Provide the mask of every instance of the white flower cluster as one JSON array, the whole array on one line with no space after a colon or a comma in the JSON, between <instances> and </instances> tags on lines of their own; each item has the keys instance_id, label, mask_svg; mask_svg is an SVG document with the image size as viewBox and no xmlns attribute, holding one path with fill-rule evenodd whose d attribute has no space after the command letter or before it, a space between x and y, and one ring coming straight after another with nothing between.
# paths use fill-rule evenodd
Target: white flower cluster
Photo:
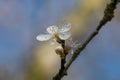
<instances>
[{"instance_id":1,"label":"white flower cluster","mask_svg":"<svg viewBox=\"0 0 120 80\"><path fill-rule=\"evenodd\" d=\"M72 53L73 55L74 49L75 48L77 44L72 41L71 33L69 31L71 28L71 24L69 23L65 25L60 27L53 25L54 26L50 26L45 30L49 33L45 34L39 34L36 38L37 40L42 41L46 41L50 40L51 42L51 44L55 44L55 42L61 43L59 42L63 40L65 41L65 49L62 48L64 47L60 46L59 46L55 49L56 53L62 56L63 55L64 57L64 51L63 51L64 49L67 53Z\"/></svg>"}]
</instances>

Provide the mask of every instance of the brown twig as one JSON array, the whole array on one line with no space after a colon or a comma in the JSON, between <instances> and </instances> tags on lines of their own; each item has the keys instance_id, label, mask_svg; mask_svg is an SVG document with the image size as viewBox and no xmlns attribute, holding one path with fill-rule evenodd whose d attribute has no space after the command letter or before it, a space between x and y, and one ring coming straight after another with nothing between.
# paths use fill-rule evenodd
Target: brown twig
<instances>
[{"instance_id":1,"label":"brown twig","mask_svg":"<svg viewBox=\"0 0 120 80\"><path fill-rule=\"evenodd\" d=\"M111 3L108 4L104 12L104 14L103 19L102 19L97 27L93 33L91 33L91 34L83 44L79 46L79 47L74 53L74 54L71 59L69 63L67 64L66 68L67 70L72 63L77 57L85 48L90 41L95 37L103 26L109 21L111 21L114 16L114 11L116 8L116 6L119 1L117 0L111 0Z\"/></svg>"},{"instance_id":2,"label":"brown twig","mask_svg":"<svg viewBox=\"0 0 120 80\"><path fill-rule=\"evenodd\" d=\"M56 76L52 79L54 80L58 80L64 75L67 75L67 73L63 71L65 70L66 57L67 54L65 50L65 41L63 40L61 40L60 43L63 49L64 58L62 55L61 60L61 66L59 71L57 75L56 73ZM65 74L63 74L63 73L64 73Z\"/></svg>"},{"instance_id":3,"label":"brown twig","mask_svg":"<svg viewBox=\"0 0 120 80\"><path fill-rule=\"evenodd\" d=\"M67 72L68 68L70 67L73 62L80 54L86 47L91 40L97 35L102 27L109 21L111 21L114 16L114 11L116 8L118 2L119 4L120 0L111 0L111 1L106 7L105 12L104 10L104 15L102 19L98 25L94 32L91 33L91 34L82 45L79 46L78 49L77 48L70 60L67 64L62 70L62 75L61 73L56 75L57 76L54 76L58 78L52 80L60 80L64 77L66 72Z\"/></svg>"}]
</instances>

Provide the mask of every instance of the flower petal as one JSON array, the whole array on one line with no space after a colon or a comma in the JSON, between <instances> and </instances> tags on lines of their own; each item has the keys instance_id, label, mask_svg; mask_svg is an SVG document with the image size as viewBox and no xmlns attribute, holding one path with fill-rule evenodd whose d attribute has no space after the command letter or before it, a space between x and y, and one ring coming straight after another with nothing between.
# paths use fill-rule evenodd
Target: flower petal
<instances>
[{"instance_id":1,"label":"flower petal","mask_svg":"<svg viewBox=\"0 0 120 80\"><path fill-rule=\"evenodd\" d=\"M47 31L48 33L53 34L57 32L58 32L58 27L53 25L54 26L49 26L47 29Z\"/></svg>"},{"instance_id":2,"label":"flower petal","mask_svg":"<svg viewBox=\"0 0 120 80\"><path fill-rule=\"evenodd\" d=\"M72 44L73 48L76 48L82 44L77 41L76 41Z\"/></svg>"},{"instance_id":3,"label":"flower petal","mask_svg":"<svg viewBox=\"0 0 120 80\"><path fill-rule=\"evenodd\" d=\"M37 36L36 39L40 41L45 41L49 40L52 36L53 35L47 34L41 34Z\"/></svg>"},{"instance_id":4,"label":"flower petal","mask_svg":"<svg viewBox=\"0 0 120 80\"><path fill-rule=\"evenodd\" d=\"M63 40L66 40L71 37L71 33L69 32L66 32L59 34L59 38Z\"/></svg>"},{"instance_id":5,"label":"flower petal","mask_svg":"<svg viewBox=\"0 0 120 80\"><path fill-rule=\"evenodd\" d=\"M61 29L59 29L59 33L60 31L61 33L69 31L71 28L71 24L69 23L61 27Z\"/></svg>"}]
</instances>

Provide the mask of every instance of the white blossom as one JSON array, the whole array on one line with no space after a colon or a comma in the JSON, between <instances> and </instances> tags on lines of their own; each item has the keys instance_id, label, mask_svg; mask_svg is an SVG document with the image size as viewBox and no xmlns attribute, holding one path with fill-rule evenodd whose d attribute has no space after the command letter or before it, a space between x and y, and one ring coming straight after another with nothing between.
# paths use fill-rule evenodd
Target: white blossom
<instances>
[{"instance_id":1,"label":"white blossom","mask_svg":"<svg viewBox=\"0 0 120 80\"><path fill-rule=\"evenodd\" d=\"M75 50L79 45L80 47L80 43L76 42L78 41L74 42L73 41L71 36L69 39L65 41L65 49L67 53L69 53L73 54Z\"/></svg>"},{"instance_id":2,"label":"white blossom","mask_svg":"<svg viewBox=\"0 0 120 80\"><path fill-rule=\"evenodd\" d=\"M71 24L69 23L65 25L60 27L53 25L54 26L50 26L45 30L49 33L47 34L39 34L36 38L37 40L42 41L46 41L51 40L52 44L55 44L53 43L59 40L59 39L62 40L66 40L71 37L71 33L69 32L68 32L71 28Z\"/></svg>"}]
</instances>

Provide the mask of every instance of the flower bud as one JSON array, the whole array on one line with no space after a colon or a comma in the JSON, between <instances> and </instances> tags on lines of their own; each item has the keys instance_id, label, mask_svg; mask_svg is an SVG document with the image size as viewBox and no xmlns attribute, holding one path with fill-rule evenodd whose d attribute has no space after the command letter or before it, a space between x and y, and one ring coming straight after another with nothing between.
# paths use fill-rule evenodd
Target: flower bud
<instances>
[{"instance_id":1,"label":"flower bud","mask_svg":"<svg viewBox=\"0 0 120 80\"><path fill-rule=\"evenodd\" d=\"M60 46L58 46L55 50L56 53L62 58L66 57L65 56L63 48Z\"/></svg>"}]
</instances>

